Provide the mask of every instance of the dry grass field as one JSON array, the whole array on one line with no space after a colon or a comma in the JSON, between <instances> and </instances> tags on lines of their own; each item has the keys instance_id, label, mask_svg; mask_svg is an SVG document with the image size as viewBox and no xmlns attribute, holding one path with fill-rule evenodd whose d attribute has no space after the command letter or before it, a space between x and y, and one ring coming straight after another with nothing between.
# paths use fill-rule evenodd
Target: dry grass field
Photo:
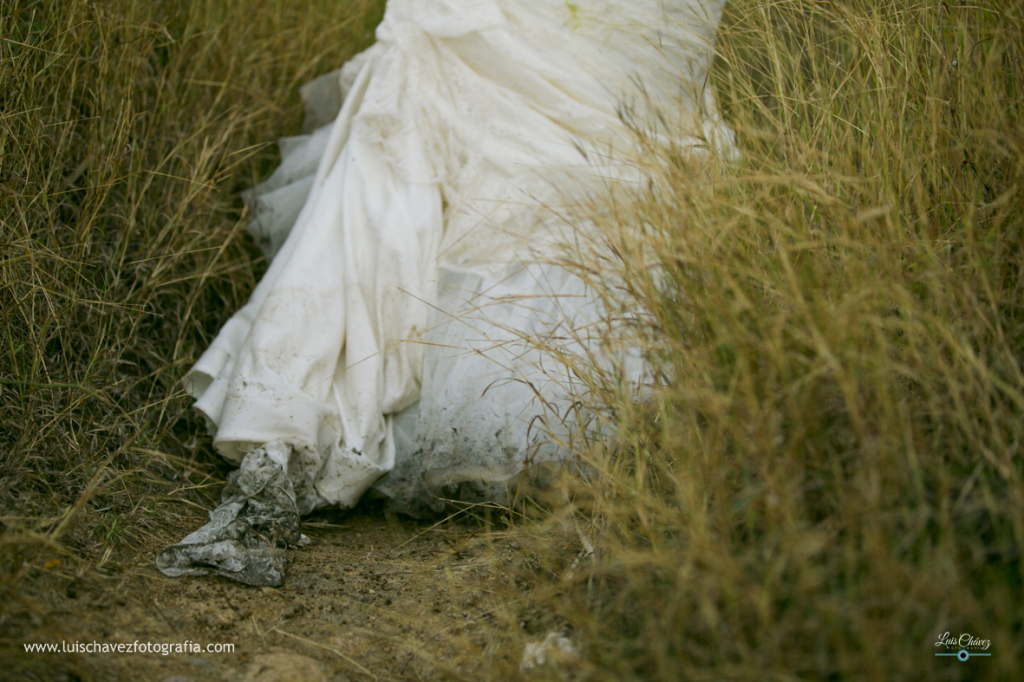
<instances>
[{"instance_id":1,"label":"dry grass field","mask_svg":"<svg viewBox=\"0 0 1024 682\"><path fill-rule=\"evenodd\" d=\"M516 510L470 510L437 529L445 539L421 555L431 599L411 600L392 620L397 641L448 608L437 600L481 593L479 628L440 626L451 635L406 666L320 651L339 665L336 679L460 679L516 679L523 643L561 627L579 649L580 660L528 674L546 680L1017 680L1024 649L1024 9L1015 0L963 4L909 0L729 0L711 82L743 157L731 166L656 146L648 129L636 130L647 151L648 190L614 193L579 209L602 228L599 240L564 259L605 296L616 331L645 352L663 387L636 401L608 365L559 356L587 388L589 406L617 435L598 440L589 431L567 444L593 475L566 475ZM85 623L105 618L129 629L131 609L154 595L183 603L215 589L225 600L264 599L252 616L259 638L232 621L230 636L254 652L268 642L255 616L271 619L275 600L224 582L167 584L152 568L152 554L213 507L225 472L178 381L222 323L243 302L265 266L247 236L240 192L267 176L277 161L275 138L298 132L302 111L297 88L370 44L384 3L370 0L0 0L0 660L16 679L117 679L123 660L27 655L22 646L39 632L88 634ZM390 567L418 576L397 547L431 528L371 511L318 517L320 545L344 544L345 523L395 539ZM989 639L991 657L935 657L940 634ZM106 596L127 584L136 601L106 609L73 598L79 589ZM215 642L216 617L180 621ZM270 644L282 651L307 645L280 636ZM152 637L179 638L172 619ZM472 559L479 571L471 577L455 570ZM145 678L163 670L139 658ZM327 630L310 621L308 642Z\"/></svg>"}]
</instances>

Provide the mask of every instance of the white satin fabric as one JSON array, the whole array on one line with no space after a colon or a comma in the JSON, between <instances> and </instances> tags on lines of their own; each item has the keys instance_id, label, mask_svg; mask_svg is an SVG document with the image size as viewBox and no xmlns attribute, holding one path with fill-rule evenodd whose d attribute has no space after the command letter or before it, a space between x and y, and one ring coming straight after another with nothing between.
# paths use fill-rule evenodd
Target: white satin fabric
<instances>
[{"instance_id":1,"label":"white satin fabric","mask_svg":"<svg viewBox=\"0 0 1024 682\"><path fill-rule=\"evenodd\" d=\"M577 0L389 0L375 46L303 89L309 120L325 122L308 135L281 140L282 164L251 196L255 216L250 229L273 262L246 305L227 323L187 377L190 391L215 430L214 447L233 462L260 444L281 441L293 451L281 461L294 482L302 512L327 503L351 507L372 484L410 514L437 507L439 495L505 499L507 485L529 461L558 458L558 448L546 441L535 418L564 412L570 392L550 361L521 341L526 335L563 335L567 349L587 352L586 343L565 333L601 318L599 304L569 272L544 262L576 227L559 218L559 206L574 193L600 190L611 180L629 180L635 143L622 118L643 122L660 114L670 119L664 129L692 131L691 145L731 150L731 134L719 121L705 83L723 0ZM635 377L643 364L626 352L623 371Z\"/></svg>"}]
</instances>

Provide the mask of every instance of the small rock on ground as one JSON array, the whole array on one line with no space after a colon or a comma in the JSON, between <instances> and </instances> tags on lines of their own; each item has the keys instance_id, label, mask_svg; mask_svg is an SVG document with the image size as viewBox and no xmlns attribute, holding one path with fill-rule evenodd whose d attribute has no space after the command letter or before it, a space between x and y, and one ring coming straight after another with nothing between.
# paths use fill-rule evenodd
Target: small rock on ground
<instances>
[{"instance_id":1,"label":"small rock on ground","mask_svg":"<svg viewBox=\"0 0 1024 682\"><path fill-rule=\"evenodd\" d=\"M550 632L542 642L526 643L519 671L525 673L546 665L560 665L571 664L579 659L579 653L568 638L557 632Z\"/></svg>"}]
</instances>

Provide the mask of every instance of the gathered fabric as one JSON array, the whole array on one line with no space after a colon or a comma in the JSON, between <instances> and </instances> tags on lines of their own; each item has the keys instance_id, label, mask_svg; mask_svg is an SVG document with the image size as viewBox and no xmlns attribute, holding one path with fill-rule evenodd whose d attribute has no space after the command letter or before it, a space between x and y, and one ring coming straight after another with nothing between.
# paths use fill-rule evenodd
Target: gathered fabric
<instances>
[{"instance_id":1,"label":"gathered fabric","mask_svg":"<svg viewBox=\"0 0 1024 682\"><path fill-rule=\"evenodd\" d=\"M326 504L353 506L371 486L401 510L416 514L438 508L446 498L506 501L510 484L528 462L558 461L561 450L536 423L546 413L565 414L573 380L528 342L529 337L565 338L566 349L587 352L586 341L564 329L583 329L602 318L601 304L571 272L552 263L552 256L582 227L565 218L569 198L600 191L611 182L638 182L638 142L631 125L690 134L672 142L731 155L732 134L719 119L706 81L723 0L580 0L572 4L537 0L389 0L374 46L302 89L307 105L307 135L282 139L280 168L248 195L253 214L250 231L270 260L270 267L245 306L228 321L185 379L211 427L216 450L234 463L267 442L289 446L269 449L292 482L300 514ZM644 362L627 348L620 359L625 374L640 382Z\"/></svg>"}]
</instances>

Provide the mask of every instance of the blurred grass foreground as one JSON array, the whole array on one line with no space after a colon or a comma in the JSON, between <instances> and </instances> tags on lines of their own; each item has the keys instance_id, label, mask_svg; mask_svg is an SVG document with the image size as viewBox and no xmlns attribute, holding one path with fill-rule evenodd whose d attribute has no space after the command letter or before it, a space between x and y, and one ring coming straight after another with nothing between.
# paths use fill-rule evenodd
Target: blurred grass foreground
<instances>
[{"instance_id":1,"label":"blurred grass foreground","mask_svg":"<svg viewBox=\"0 0 1024 682\"><path fill-rule=\"evenodd\" d=\"M541 670L549 679L959 679L965 671L934 655L939 634L965 632L991 641L991 656L969 674L1011 680L1024 654L1024 148L1024 8L1015 0L960 5L906 0L736 0L727 4L711 83L727 121L737 132L742 161L710 168L672 150L649 145L651 189L587 206L605 241L568 259L594 285L629 328L665 387L636 402L607 369L566 357L616 438L569 443L599 476L565 478L545 495L542 512L513 528L533 568L526 598L565 619L583 656L573 667ZM297 131L302 113L297 88L370 44L384 3L365 1L0 0L0 578L6 604L58 554L79 572L114 570L144 548L177 538L178 500L204 504L201 480L175 481L180 472L212 480L210 445L177 382L226 318L245 301L263 266L242 230L247 219L238 195L273 170L275 138Z\"/></svg>"}]
</instances>

